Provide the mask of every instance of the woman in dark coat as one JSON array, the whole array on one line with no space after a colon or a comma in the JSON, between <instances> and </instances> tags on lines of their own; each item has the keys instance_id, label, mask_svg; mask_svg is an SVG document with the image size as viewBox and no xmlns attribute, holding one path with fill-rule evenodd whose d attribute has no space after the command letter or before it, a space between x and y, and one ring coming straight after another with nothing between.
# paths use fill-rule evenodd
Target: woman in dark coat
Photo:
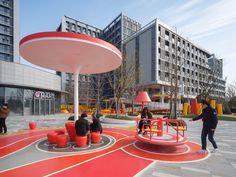
<instances>
[{"instance_id":1,"label":"woman in dark coat","mask_svg":"<svg viewBox=\"0 0 236 177\"><path fill-rule=\"evenodd\" d=\"M150 119L152 119L152 115L148 109L147 107L143 107L145 108L142 110L141 117L142 120L139 121L139 132L137 133L141 134L142 132L143 124L150 124L151 123Z\"/></svg>"},{"instance_id":2,"label":"woman in dark coat","mask_svg":"<svg viewBox=\"0 0 236 177\"><path fill-rule=\"evenodd\" d=\"M94 115L93 119L93 123L91 124L90 125L90 131L93 132L98 132L102 133L102 126L100 122L99 118L96 118Z\"/></svg>"}]
</instances>

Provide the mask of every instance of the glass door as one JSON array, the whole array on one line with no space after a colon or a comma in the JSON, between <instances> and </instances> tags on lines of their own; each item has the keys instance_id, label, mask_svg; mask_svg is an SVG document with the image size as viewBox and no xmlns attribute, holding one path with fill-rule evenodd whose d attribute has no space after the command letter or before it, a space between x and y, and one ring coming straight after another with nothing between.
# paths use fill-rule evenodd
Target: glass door
<instances>
[{"instance_id":1,"label":"glass door","mask_svg":"<svg viewBox=\"0 0 236 177\"><path fill-rule=\"evenodd\" d=\"M39 115L39 112L40 108L39 110L40 106L40 102L39 99L35 99L34 102L34 113L35 115Z\"/></svg>"}]
</instances>

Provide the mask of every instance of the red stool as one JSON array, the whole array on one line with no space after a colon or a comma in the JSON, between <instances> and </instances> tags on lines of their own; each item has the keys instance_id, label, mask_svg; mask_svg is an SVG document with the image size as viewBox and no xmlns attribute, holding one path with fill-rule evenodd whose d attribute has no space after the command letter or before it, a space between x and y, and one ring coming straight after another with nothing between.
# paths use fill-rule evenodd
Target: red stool
<instances>
[{"instance_id":1,"label":"red stool","mask_svg":"<svg viewBox=\"0 0 236 177\"><path fill-rule=\"evenodd\" d=\"M56 139L56 143L58 147L66 147L67 145L68 140L68 136L66 135L64 135L60 134L62 135L57 135Z\"/></svg>"},{"instance_id":2,"label":"red stool","mask_svg":"<svg viewBox=\"0 0 236 177\"><path fill-rule=\"evenodd\" d=\"M76 134L75 127L75 122L67 122L65 125L67 132L71 140L71 141L75 141Z\"/></svg>"},{"instance_id":3,"label":"red stool","mask_svg":"<svg viewBox=\"0 0 236 177\"><path fill-rule=\"evenodd\" d=\"M100 137L100 132L92 132L91 135L91 142L95 144L98 143L100 143L101 135Z\"/></svg>"},{"instance_id":4,"label":"red stool","mask_svg":"<svg viewBox=\"0 0 236 177\"><path fill-rule=\"evenodd\" d=\"M57 135L61 135L65 134L65 130L63 129L59 129L54 131L57 133L59 134Z\"/></svg>"},{"instance_id":5,"label":"red stool","mask_svg":"<svg viewBox=\"0 0 236 177\"><path fill-rule=\"evenodd\" d=\"M50 144L56 144L57 140L56 142L58 134L58 133L54 131L53 132L49 132L47 135L48 141Z\"/></svg>"},{"instance_id":6,"label":"red stool","mask_svg":"<svg viewBox=\"0 0 236 177\"><path fill-rule=\"evenodd\" d=\"M76 141L76 145L79 147L86 146L87 144L87 136L76 136L75 141Z\"/></svg>"},{"instance_id":7,"label":"red stool","mask_svg":"<svg viewBox=\"0 0 236 177\"><path fill-rule=\"evenodd\" d=\"M36 129L37 125L37 123L33 121L31 122L29 122L29 128L32 130Z\"/></svg>"}]
</instances>

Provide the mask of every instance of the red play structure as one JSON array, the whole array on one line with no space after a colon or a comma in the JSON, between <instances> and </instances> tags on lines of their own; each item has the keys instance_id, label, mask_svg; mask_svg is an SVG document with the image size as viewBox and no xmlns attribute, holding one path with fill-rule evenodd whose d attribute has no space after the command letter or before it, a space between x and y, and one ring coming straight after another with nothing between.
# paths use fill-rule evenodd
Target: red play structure
<instances>
[{"instance_id":1,"label":"red play structure","mask_svg":"<svg viewBox=\"0 0 236 177\"><path fill-rule=\"evenodd\" d=\"M184 144L188 142L188 140L186 136L185 137L185 132L187 129L187 124L182 120L163 118L156 118L148 119L150 122L150 124L143 124L142 130L142 134L138 134L138 125L140 120L142 120L141 118L137 118L136 121L136 139L143 142L150 144L168 146L176 146Z\"/></svg>"}]
</instances>

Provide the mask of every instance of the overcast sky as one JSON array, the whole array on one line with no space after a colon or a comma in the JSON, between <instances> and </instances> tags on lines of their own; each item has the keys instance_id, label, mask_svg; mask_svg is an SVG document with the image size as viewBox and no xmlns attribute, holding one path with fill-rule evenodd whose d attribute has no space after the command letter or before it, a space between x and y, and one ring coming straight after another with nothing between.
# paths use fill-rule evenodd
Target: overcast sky
<instances>
[{"instance_id":1,"label":"overcast sky","mask_svg":"<svg viewBox=\"0 0 236 177\"><path fill-rule=\"evenodd\" d=\"M141 23L143 26L156 18L167 24L168 26L177 28L178 32L203 48L212 53L215 53L218 58L222 58L224 63L223 69L224 77L227 77L227 83L236 82L236 9L236 0L20 0L20 32L21 38L32 33L47 31L54 31L59 26L62 15L66 15L78 20L100 28L102 29L118 15L122 12L125 15ZM21 63L28 63L22 59L21 59Z\"/></svg>"}]
</instances>

